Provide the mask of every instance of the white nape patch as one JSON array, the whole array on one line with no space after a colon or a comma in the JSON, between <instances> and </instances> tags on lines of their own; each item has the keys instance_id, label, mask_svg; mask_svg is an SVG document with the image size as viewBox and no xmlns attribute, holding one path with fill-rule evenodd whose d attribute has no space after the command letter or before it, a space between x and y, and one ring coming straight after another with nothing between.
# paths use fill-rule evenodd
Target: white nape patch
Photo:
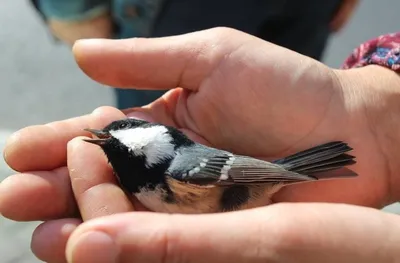
<instances>
[{"instance_id":1,"label":"white nape patch","mask_svg":"<svg viewBox=\"0 0 400 263\"><path fill-rule=\"evenodd\" d=\"M150 167L161 162L166 158L173 157L175 153L174 149L174 145L172 143L173 138L171 136L168 132L167 128L163 126L153 126L145 128L140 127L131 129L115 130L109 132L113 137L117 139L123 144L129 148L135 155L142 155L146 156L146 166Z\"/></svg>"}]
</instances>

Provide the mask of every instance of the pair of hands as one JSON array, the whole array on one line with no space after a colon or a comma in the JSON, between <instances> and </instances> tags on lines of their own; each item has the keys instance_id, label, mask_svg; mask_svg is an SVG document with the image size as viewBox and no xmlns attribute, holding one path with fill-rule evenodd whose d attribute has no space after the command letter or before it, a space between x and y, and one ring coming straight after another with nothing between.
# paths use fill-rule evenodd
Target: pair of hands
<instances>
[{"instance_id":1,"label":"pair of hands","mask_svg":"<svg viewBox=\"0 0 400 263\"><path fill-rule=\"evenodd\" d=\"M8 164L19 173L4 180L0 186L0 212L8 218L19 221L45 220L34 232L32 239L32 251L41 259L48 262L156 262L388 262L397 257L400 227L398 217L365 206L380 208L399 199L398 194L399 183L397 161L399 155L393 142L384 139L396 133L393 118L385 118L383 113L397 107L397 102L389 100L400 85L397 75L389 70L376 66L341 71L333 70L314 60L232 29L217 28L184 35L155 39L104 40L87 40L76 43L74 51L78 64L87 75L103 84L121 87L145 87L157 89L172 89L161 98L148 106L123 112L110 107L102 107L85 116L38 126L28 127L17 132L8 140L4 155ZM124 118L125 114L178 127L197 141L238 153L267 159L283 156L323 142L342 140L354 147L358 163L353 167L360 177L353 179L321 181L287 186L274 196L274 202L279 203L267 207L244 211L210 215L170 215L146 212L137 204L133 205L117 184L104 156L98 147L83 142L84 128L101 128L113 120ZM306 203L315 201L349 204Z\"/></svg>"}]
</instances>

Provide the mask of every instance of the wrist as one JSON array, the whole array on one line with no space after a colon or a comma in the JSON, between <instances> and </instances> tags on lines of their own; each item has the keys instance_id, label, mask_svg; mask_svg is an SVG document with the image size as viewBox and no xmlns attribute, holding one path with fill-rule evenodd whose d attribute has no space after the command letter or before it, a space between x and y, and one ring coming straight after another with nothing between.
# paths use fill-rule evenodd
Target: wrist
<instances>
[{"instance_id":1,"label":"wrist","mask_svg":"<svg viewBox=\"0 0 400 263\"><path fill-rule=\"evenodd\" d=\"M400 200L400 154L400 75L392 70L376 65L371 65L363 67L345 70L334 70L340 89L341 97L341 101L346 118L347 128L345 129L346 137L355 142L364 151L376 151L369 156L376 156L382 161L364 159L363 162L371 162L371 167L376 173L375 177L377 181L387 179L387 189L388 195L383 202L388 203L392 203ZM367 156L368 154L363 152L359 154Z\"/></svg>"}]
</instances>

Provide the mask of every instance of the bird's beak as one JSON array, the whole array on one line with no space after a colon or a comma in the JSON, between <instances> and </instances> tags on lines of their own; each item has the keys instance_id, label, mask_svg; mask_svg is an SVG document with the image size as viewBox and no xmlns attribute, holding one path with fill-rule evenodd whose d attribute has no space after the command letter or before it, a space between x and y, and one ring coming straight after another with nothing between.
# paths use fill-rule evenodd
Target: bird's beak
<instances>
[{"instance_id":1,"label":"bird's beak","mask_svg":"<svg viewBox=\"0 0 400 263\"><path fill-rule=\"evenodd\" d=\"M89 132L97 137L97 138L102 139L106 139L112 136L110 134L109 132L106 132L102 130L91 129L87 128L88 129L84 129L84 130Z\"/></svg>"},{"instance_id":2,"label":"bird's beak","mask_svg":"<svg viewBox=\"0 0 400 263\"><path fill-rule=\"evenodd\" d=\"M99 139L84 139L84 141L101 146L102 145L104 145L111 136L110 133L101 130L91 129L84 129L84 130L89 132L97 137Z\"/></svg>"},{"instance_id":3,"label":"bird's beak","mask_svg":"<svg viewBox=\"0 0 400 263\"><path fill-rule=\"evenodd\" d=\"M83 139L83 141L94 144L100 146L105 145L107 141L107 139Z\"/></svg>"}]
</instances>

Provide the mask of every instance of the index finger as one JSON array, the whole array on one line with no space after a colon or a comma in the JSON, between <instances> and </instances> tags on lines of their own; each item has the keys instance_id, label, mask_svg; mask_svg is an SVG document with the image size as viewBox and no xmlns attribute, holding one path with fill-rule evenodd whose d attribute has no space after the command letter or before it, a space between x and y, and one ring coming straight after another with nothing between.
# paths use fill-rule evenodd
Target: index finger
<instances>
[{"instance_id":1,"label":"index finger","mask_svg":"<svg viewBox=\"0 0 400 263\"><path fill-rule=\"evenodd\" d=\"M83 141L84 137L76 137L68 143L68 168L71 181L71 185L80 211L81 216L84 221L97 217L123 212L133 211L132 202L119 185L113 173L111 166L108 165L106 157L100 148Z\"/></svg>"},{"instance_id":2,"label":"index finger","mask_svg":"<svg viewBox=\"0 0 400 263\"><path fill-rule=\"evenodd\" d=\"M22 172L40 170L52 170L66 165L67 155L67 144L73 137L88 135L90 134L82 130L85 128L101 128L113 121L124 117L125 115L120 111L112 107L102 107L97 109L90 114L66 120L54 122L44 125L31 126L20 130L11 135L6 144L4 151L4 159L11 168L17 171Z\"/></svg>"}]
</instances>

